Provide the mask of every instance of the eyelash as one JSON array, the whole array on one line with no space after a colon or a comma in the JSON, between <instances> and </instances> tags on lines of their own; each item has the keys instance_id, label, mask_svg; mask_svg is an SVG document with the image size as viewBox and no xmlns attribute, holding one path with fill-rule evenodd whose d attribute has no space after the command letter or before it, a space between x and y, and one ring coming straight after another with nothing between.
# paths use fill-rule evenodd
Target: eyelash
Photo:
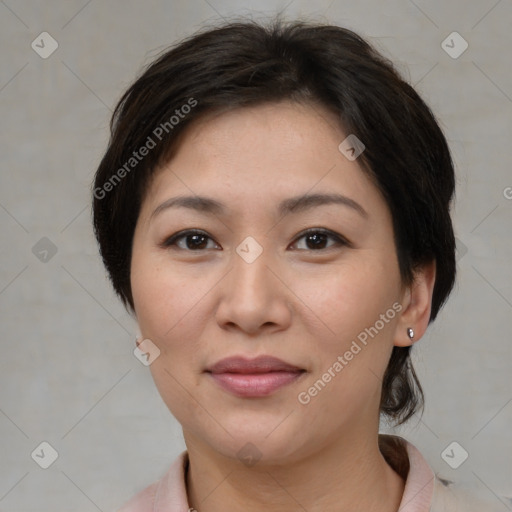
<instances>
[{"instance_id":1,"label":"eyelash","mask_svg":"<svg viewBox=\"0 0 512 512\"><path fill-rule=\"evenodd\" d=\"M336 246L344 246L351 247L350 242L340 235L332 231L321 228L311 228L298 234L293 244L296 244L298 240L313 234L320 234L325 235L333 239L336 243L328 247L319 249L298 249L301 250L306 250L312 252L317 252L329 250ZM176 242L189 236L196 235L201 235L211 240L213 240L206 232L194 229L190 229L176 233L164 241L161 245L162 248L172 248L173 245L177 250L181 250L189 252L202 252L207 249L192 249L177 247Z\"/></svg>"}]
</instances>

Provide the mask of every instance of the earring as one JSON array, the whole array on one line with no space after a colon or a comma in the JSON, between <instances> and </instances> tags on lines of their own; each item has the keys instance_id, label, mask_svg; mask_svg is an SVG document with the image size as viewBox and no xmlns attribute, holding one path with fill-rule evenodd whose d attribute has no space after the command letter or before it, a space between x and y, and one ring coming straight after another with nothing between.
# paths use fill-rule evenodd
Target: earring
<instances>
[{"instance_id":1,"label":"earring","mask_svg":"<svg viewBox=\"0 0 512 512\"><path fill-rule=\"evenodd\" d=\"M407 330L408 337L412 340L413 340L414 336L414 332L412 328L409 327Z\"/></svg>"}]
</instances>

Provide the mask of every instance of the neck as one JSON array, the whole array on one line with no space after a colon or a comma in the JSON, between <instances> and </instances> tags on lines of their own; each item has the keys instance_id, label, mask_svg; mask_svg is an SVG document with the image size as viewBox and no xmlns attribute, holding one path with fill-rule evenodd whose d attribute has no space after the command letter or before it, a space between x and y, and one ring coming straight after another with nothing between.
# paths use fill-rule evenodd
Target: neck
<instances>
[{"instance_id":1,"label":"neck","mask_svg":"<svg viewBox=\"0 0 512 512\"><path fill-rule=\"evenodd\" d=\"M270 511L289 512L302 509L308 512L358 510L369 512L397 512L404 489L404 480L388 465L379 448L378 437L366 438L360 436L348 436L327 445L320 451L289 464L266 464L260 461L250 468L237 461L208 450L189 436L185 436L189 457L189 469L187 473L187 482L189 505L199 512L218 512L227 510L250 512Z\"/></svg>"}]
</instances>

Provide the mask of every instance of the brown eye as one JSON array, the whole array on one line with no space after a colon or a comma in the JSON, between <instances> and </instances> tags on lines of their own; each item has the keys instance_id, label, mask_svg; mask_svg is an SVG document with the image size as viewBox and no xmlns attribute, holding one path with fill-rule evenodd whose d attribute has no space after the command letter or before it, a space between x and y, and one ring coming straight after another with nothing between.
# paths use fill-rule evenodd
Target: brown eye
<instances>
[{"instance_id":1,"label":"brown eye","mask_svg":"<svg viewBox=\"0 0 512 512\"><path fill-rule=\"evenodd\" d=\"M168 248L174 246L181 250L192 251L200 251L213 248L218 245L205 233L201 231L191 230L175 233L163 243L163 246ZM208 245L209 240L214 243L214 247Z\"/></svg>"},{"instance_id":2,"label":"brown eye","mask_svg":"<svg viewBox=\"0 0 512 512\"><path fill-rule=\"evenodd\" d=\"M328 249L334 246L338 246L349 245L345 239L336 233L322 229L311 229L301 235L294 244L296 246L301 245L298 241L303 239L302 247L295 247L301 250L311 250L315 251L317 250ZM333 243L329 243L329 239L333 241Z\"/></svg>"}]
</instances>

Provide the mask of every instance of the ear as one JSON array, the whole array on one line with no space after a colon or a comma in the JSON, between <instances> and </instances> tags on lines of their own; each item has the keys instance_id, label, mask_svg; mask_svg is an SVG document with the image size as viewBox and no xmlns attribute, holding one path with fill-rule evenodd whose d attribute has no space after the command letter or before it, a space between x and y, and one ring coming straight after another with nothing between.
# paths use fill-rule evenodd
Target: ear
<instances>
[{"instance_id":1,"label":"ear","mask_svg":"<svg viewBox=\"0 0 512 512\"><path fill-rule=\"evenodd\" d=\"M399 320L397 323L397 329L395 336L394 345L403 347L411 345L420 339L424 334L427 328L430 317L433 291L435 282L436 272L436 260L425 264L415 271L413 282L404 289L401 302L403 309ZM411 340L408 335L408 328L412 328L414 332L414 338Z\"/></svg>"}]
</instances>

